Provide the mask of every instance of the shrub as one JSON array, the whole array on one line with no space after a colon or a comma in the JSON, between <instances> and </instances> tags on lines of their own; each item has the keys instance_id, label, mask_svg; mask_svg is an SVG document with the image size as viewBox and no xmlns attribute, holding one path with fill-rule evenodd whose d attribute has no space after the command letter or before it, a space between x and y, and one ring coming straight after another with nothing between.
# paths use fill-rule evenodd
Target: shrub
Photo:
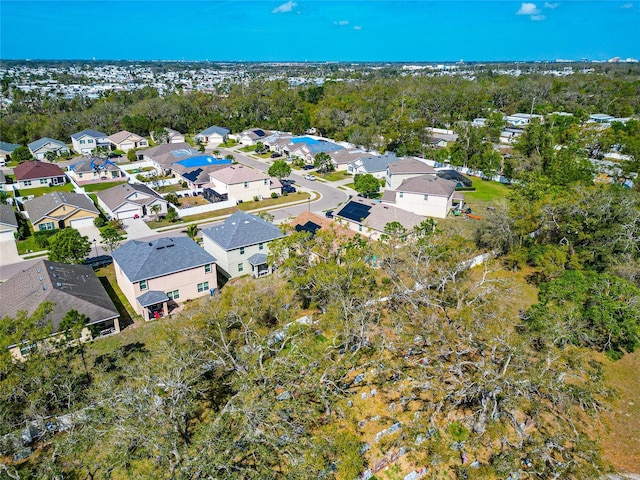
<instances>
[{"instance_id":1,"label":"shrub","mask_svg":"<svg viewBox=\"0 0 640 480\"><path fill-rule=\"evenodd\" d=\"M34 232L34 237L36 245L40 248L45 249L49 249L49 238L59 232L59 230L55 229L53 230L38 231Z\"/></svg>"},{"instance_id":2,"label":"shrub","mask_svg":"<svg viewBox=\"0 0 640 480\"><path fill-rule=\"evenodd\" d=\"M106 220L101 216L99 216L94 219L94 225L98 228L100 228L106 225Z\"/></svg>"},{"instance_id":3,"label":"shrub","mask_svg":"<svg viewBox=\"0 0 640 480\"><path fill-rule=\"evenodd\" d=\"M272 192L271 194L271 198L276 199L274 198L278 198L278 194L276 192Z\"/></svg>"},{"instance_id":4,"label":"shrub","mask_svg":"<svg viewBox=\"0 0 640 480\"><path fill-rule=\"evenodd\" d=\"M253 198L254 202L258 202L260 200L258 196L254 196Z\"/></svg>"},{"instance_id":5,"label":"shrub","mask_svg":"<svg viewBox=\"0 0 640 480\"><path fill-rule=\"evenodd\" d=\"M188 187L188 183L186 181L182 181L184 182L181 182L181 186L182 188L186 188Z\"/></svg>"}]
</instances>

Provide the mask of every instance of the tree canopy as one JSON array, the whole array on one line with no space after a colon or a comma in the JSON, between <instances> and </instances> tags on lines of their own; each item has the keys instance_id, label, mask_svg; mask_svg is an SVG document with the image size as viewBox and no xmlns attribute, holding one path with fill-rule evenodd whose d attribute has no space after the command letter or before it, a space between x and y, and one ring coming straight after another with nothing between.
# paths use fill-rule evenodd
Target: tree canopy
<instances>
[{"instance_id":1,"label":"tree canopy","mask_svg":"<svg viewBox=\"0 0 640 480\"><path fill-rule=\"evenodd\" d=\"M91 250L91 243L87 237L80 234L77 229L69 228L64 228L49 238L49 259L53 261L65 263L76 264L82 263Z\"/></svg>"}]
</instances>

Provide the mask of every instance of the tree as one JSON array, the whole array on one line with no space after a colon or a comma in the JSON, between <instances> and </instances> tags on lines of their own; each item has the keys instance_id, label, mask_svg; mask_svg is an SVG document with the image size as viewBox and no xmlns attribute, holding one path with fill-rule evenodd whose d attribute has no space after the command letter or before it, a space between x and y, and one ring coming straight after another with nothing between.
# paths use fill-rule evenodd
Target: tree
<instances>
[{"instance_id":1,"label":"tree","mask_svg":"<svg viewBox=\"0 0 640 480\"><path fill-rule=\"evenodd\" d=\"M101 229L100 234L103 240L104 245L106 245L109 252L113 252L113 250L117 249L122 242L125 238L120 232L120 231L111 225L107 225Z\"/></svg>"},{"instance_id":2,"label":"tree","mask_svg":"<svg viewBox=\"0 0 640 480\"><path fill-rule=\"evenodd\" d=\"M212 155L217 158L220 154L220 150L216 149L213 149L212 151Z\"/></svg>"},{"instance_id":3,"label":"tree","mask_svg":"<svg viewBox=\"0 0 640 480\"><path fill-rule=\"evenodd\" d=\"M224 158L228 160L230 160L234 163L236 163L235 160L234 156L231 154L226 154Z\"/></svg>"},{"instance_id":4,"label":"tree","mask_svg":"<svg viewBox=\"0 0 640 480\"><path fill-rule=\"evenodd\" d=\"M45 154L45 159L48 161L53 163L56 160L57 156L55 152L51 151L47 151Z\"/></svg>"},{"instance_id":5,"label":"tree","mask_svg":"<svg viewBox=\"0 0 640 480\"><path fill-rule=\"evenodd\" d=\"M165 200L166 200L170 203L176 206L180 206L181 205L180 201L178 197L175 193L170 193L165 196Z\"/></svg>"},{"instance_id":6,"label":"tree","mask_svg":"<svg viewBox=\"0 0 640 480\"><path fill-rule=\"evenodd\" d=\"M169 206L168 209L166 216L166 220L170 222L174 222L177 221L178 217L178 213L177 212L173 207Z\"/></svg>"},{"instance_id":7,"label":"tree","mask_svg":"<svg viewBox=\"0 0 640 480\"><path fill-rule=\"evenodd\" d=\"M357 175L355 179L354 186L355 190L362 195L369 198L379 192L380 187L380 183L378 179L371 174L366 174L362 175Z\"/></svg>"},{"instance_id":8,"label":"tree","mask_svg":"<svg viewBox=\"0 0 640 480\"><path fill-rule=\"evenodd\" d=\"M133 162L137 161L137 155L135 149L130 149L127 153L127 158L129 162Z\"/></svg>"},{"instance_id":9,"label":"tree","mask_svg":"<svg viewBox=\"0 0 640 480\"><path fill-rule=\"evenodd\" d=\"M161 208L160 204L154 203L150 208L151 211L157 219L159 213L161 209Z\"/></svg>"},{"instance_id":10,"label":"tree","mask_svg":"<svg viewBox=\"0 0 640 480\"><path fill-rule=\"evenodd\" d=\"M320 173L326 173L335 170L335 166L333 163L332 159L328 154L324 152L320 152L315 156L314 161L314 165Z\"/></svg>"},{"instance_id":11,"label":"tree","mask_svg":"<svg viewBox=\"0 0 640 480\"><path fill-rule=\"evenodd\" d=\"M76 230L72 228L66 228L53 235L49 240L49 260L58 262L76 264L82 263L90 252L91 248L91 244L87 237L82 235Z\"/></svg>"},{"instance_id":12,"label":"tree","mask_svg":"<svg viewBox=\"0 0 640 480\"><path fill-rule=\"evenodd\" d=\"M268 174L273 177L275 177L281 180L289 176L291 172L291 168L285 160L277 160L268 168Z\"/></svg>"},{"instance_id":13,"label":"tree","mask_svg":"<svg viewBox=\"0 0 640 480\"><path fill-rule=\"evenodd\" d=\"M197 234L199 230L197 224L193 224L188 226L185 232L190 239L195 241L196 239Z\"/></svg>"},{"instance_id":14,"label":"tree","mask_svg":"<svg viewBox=\"0 0 640 480\"><path fill-rule=\"evenodd\" d=\"M80 313L74 309L71 309L65 314L60 323L59 330L64 332L64 338L67 343L66 347L77 351L80 353L87 381L87 383L90 383L90 376L86 361L85 354L86 349L83 341L82 340L84 330L89 320L85 315Z\"/></svg>"},{"instance_id":15,"label":"tree","mask_svg":"<svg viewBox=\"0 0 640 480\"><path fill-rule=\"evenodd\" d=\"M16 148L11 155L12 160L16 161L20 163L24 161L31 160L33 159L32 155L28 147L24 146L19 146L21 147Z\"/></svg>"}]
</instances>

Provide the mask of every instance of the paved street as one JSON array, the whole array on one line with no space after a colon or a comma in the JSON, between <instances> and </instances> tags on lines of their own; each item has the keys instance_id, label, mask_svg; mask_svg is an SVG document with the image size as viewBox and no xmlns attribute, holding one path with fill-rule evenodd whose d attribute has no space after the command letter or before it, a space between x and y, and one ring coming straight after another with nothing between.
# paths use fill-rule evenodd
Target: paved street
<instances>
[{"instance_id":1,"label":"paved street","mask_svg":"<svg viewBox=\"0 0 640 480\"><path fill-rule=\"evenodd\" d=\"M303 178L304 173L300 170L293 170L289 178L295 181L295 186L299 191L316 192L320 195L316 200L296 205L268 210L274 217L274 223L281 223L295 217L304 211L311 211L322 215L326 210L334 209L349 199L349 194L356 194L351 190L347 189L343 190L336 187L353 181L348 179L330 184L321 180L310 181ZM24 260L19 256L14 242L0 242L0 281L4 281L20 271L29 267L43 257L28 260ZM174 230L160 232L150 229L142 219L129 219L124 221L128 239L145 240L152 240L157 238L184 235L185 226L179 226ZM255 168L266 173L270 164L249 157L242 152L232 149L220 149L220 157L231 153L238 162ZM97 228L89 226L83 234L88 236L91 242L95 237L99 243L101 239ZM96 247L99 255L108 253L99 245L92 244L91 256L95 255ZM222 223L219 221L199 224L200 230Z\"/></svg>"}]
</instances>

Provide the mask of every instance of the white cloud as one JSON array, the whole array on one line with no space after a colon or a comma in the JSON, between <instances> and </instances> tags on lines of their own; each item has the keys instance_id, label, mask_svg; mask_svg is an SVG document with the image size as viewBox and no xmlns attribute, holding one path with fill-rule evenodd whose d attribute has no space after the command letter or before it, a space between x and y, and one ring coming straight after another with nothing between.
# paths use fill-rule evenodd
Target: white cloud
<instances>
[{"instance_id":1,"label":"white cloud","mask_svg":"<svg viewBox=\"0 0 640 480\"><path fill-rule=\"evenodd\" d=\"M273 9L271 13L286 13L291 12L293 8L297 6L297 3L293 1L289 1L285 3L284 3Z\"/></svg>"},{"instance_id":2,"label":"white cloud","mask_svg":"<svg viewBox=\"0 0 640 480\"><path fill-rule=\"evenodd\" d=\"M341 26L345 26L349 24L349 21L347 20L342 20L340 21L334 21L333 24L336 25Z\"/></svg>"},{"instance_id":3,"label":"white cloud","mask_svg":"<svg viewBox=\"0 0 640 480\"><path fill-rule=\"evenodd\" d=\"M621 5L620 9L621 8L625 9L629 9L633 8L633 3L628 3Z\"/></svg>"},{"instance_id":4,"label":"white cloud","mask_svg":"<svg viewBox=\"0 0 640 480\"><path fill-rule=\"evenodd\" d=\"M520 8L517 13L517 15L536 15L540 13L540 12L537 8L536 4L532 3L528 3L524 2L526 3L522 3Z\"/></svg>"},{"instance_id":5,"label":"white cloud","mask_svg":"<svg viewBox=\"0 0 640 480\"><path fill-rule=\"evenodd\" d=\"M542 21L546 19L546 16L542 15L533 15L530 17L532 21Z\"/></svg>"},{"instance_id":6,"label":"white cloud","mask_svg":"<svg viewBox=\"0 0 640 480\"><path fill-rule=\"evenodd\" d=\"M556 9L561 4L557 3L553 3L545 2L544 7L544 8L549 9Z\"/></svg>"},{"instance_id":7,"label":"white cloud","mask_svg":"<svg viewBox=\"0 0 640 480\"><path fill-rule=\"evenodd\" d=\"M354 26L353 29L356 30L362 30L362 26Z\"/></svg>"}]
</instances>

